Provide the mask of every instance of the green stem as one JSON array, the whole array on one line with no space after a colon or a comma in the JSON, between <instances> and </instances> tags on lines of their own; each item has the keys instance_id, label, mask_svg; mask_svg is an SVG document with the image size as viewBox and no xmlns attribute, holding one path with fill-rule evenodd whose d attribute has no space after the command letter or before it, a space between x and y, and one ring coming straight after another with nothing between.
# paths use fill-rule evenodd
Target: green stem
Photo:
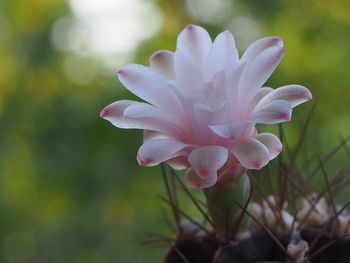
<instances>
[{"instance_id":1,"label":"green stem","mask_svg":"<svg viewBox=\"0 0 350 263\"><path fill-rule=\"evenodd\" d=\"M218 184L210 188L204 189L209 214L214 224L215 230L217 235L222 242L226 243L230 240L231 236L234 231L239 232L240 229L244 228L245 224L244 225L245 218L243 218L242 222L239 222L243 211L234 203L236 202L243 206L244 206L247 201L249 194L249 183L248 178L245 174L240 176L237 180L224 184Z\"/></svg>"}]
</instances>

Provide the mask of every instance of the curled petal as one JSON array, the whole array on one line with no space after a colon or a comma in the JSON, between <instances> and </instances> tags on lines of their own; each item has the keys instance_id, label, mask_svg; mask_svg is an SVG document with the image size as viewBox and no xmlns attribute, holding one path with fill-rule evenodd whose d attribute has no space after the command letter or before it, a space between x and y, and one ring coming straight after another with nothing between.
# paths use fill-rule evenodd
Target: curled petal
<instances>
[{"instance_id":1,"label":"curled petal","mask_svg":"<svg viewBox=\"0 0 350 263\"><path fill-rule=\"evenodd\" d=\"M312 95L310 91L306 88L302 86L298 85L287 85L289 86L284 86L276 89L271 92L262 99L261 100L257 106L257 108L268 104L272 102L272 101L281 100L287 101L293 107L294 107L311 99L312 99Z\"/></svg>"},{"instance_id":2,"label":"curled petal","mask_svg":"<svg viewBox=\"0 0 350 263\"><path fill-rule=\"evenodd\" d=\"M210 79L214 74L223 71L227 74L231 72L234 64L238 58L238 53L236 48L234 39L232 35L228 30L219 34L216 38L212 46L208 57L207 64L207 74Z\"/></svg>"},{"instance_id":3,"label":"curled petal","mask_svg":"<svg viewBox=\"0 0 350 263\"><path fill-rule=\"evenodd\" d=\"M257 57L247 64L242 74L240 82L240 97L247 96L247 92L253 91L261 87L266 81L270 76L277 66L282 58L284 53L284 49L282 47L278 47L274 46L266 49L260 53Z\"/></svg>"},{"instance_id":4,"label":"curled petal","mask_svg":"<svg viewBox=\"0 0 350 263\"><path fill-rule=\"evenodd\" d=\"M132 64L125 67L118 71L118 75L119 79L124 86L137 96L144 100L165 110L170 110L179 108L179 102L177 98L174 94L169 86L162 77L150 68L145 66Z\"/></svg>"},{"instance_id":5,"label":"curled petal","mask_svg":"<svg viewBox=\"0 0 350 263\"><path fill-rule=\"evenodd\" d=\"M269 162L270 158L270 153L268 149L264 144L257 140L249 137L250 138L244 138L235 142L233 146L231 151L239 161L243 167L250 169L259 169L265 166Z\"/></svg>"},{"instance_id":6,"label":"curled petal","mask_svg":"<svg viewBox=\"0 0 350 263\"><path fill-rule=\"evenodd\" d=\"M174 56L173 52L172 52L165 50L161 50L156 52L151 56L150 61L150 65L152 69L153 69L162 75L166 78L171 80L176 78L175 77L174 64L174 60L173 56Z\"/></svg>"},{"instance_id":7,"label":"curled petal","mask_svg":"<svg viewBox=\"0 0 350 263\"><path fill-rule=\"evenodd\" d=\"M222 137L230 139L234 139L242 135L247 127L249 123L247 122L240 122L238 123L231 124L225 125L213 125L209 126L212 131Z\"/></svg>"},{"instance_id":8,"label":"curled petal","mask_svg":"<svg viewBox=\"0 0 350 263\"><path fill-rule=\"evenodd\" d=\"M184 144L173 139L169 138L158 138L156 139L152 139L145 142L140 148L137 155L137 159L140 165L145 166L154 166L160 163L168 160L177 156L178 152L185 148L189 146L188 144Z\"/></svg>"},{"instance_id":9,"label":"curled petal","mask_svg":"<svg viewBox=\"0 0 350 263\"><path fill-rule=\"evenodd\" d=\"M278 137L270 133L261 133L255 138L259 141L265 145L268 149L270 153L270 160L275 158L282 150L282 145Z\"/></svg>"},{"instance_id":10,"label":"curled petal","mask_svg":"<svg viewBox=\"0 0 350 263\"><path fill-rule=\"evenodd\" d=\"M267 105L258 111L254 112L250 119L248 121L254 122L257 123L270 124L274 124L289 121L291 120L292 108L290 104L288 102L284 101L275 101Z\"/></svg>"},{"instance_id":11,"label":"curled petal","mask_svg":"<svg viewBox=\"0 0 350 263\"><path fill-rule=\"evenodd\" d=\"M241 59L245 61L248 61L253 59L260 53L264 50L270 47L276 46L277 47L283 47L283 43L282 40L278 37L268 37L256 41L249 46L243 55Z\"/></svg>"},{"instance_id":12,"label":"curled petal","mask_svg":"<svg viewBox=\"0 0 350 263\"><path fill-rule=\"evenodd\" d=\"M190 57L200 69L204 69L204 68L208 54L212 45L211 39L207 31L203 28L198 26L192 25L188 25L179 35L177 39L177 50L179 50L185 55Z\"/></svg>"},{"instance_id":13,"label":"curled petal","mask_svg":"<svg viewBox=\"0 0 350 263\"><path fill-rule=\"evenodd\" d=\"M196 173L194 169L191 168L186 172L185 177L185 181L188 186L195 188L207 188L213 186L217 181L217 176L216 172L211 174L209 174L204 178L200 176Z\"/></svg>"},{"instance_id":14,"label":"curled petal","mask_svg":"<svg viewBox=\"0 0 350 263\"><path fill-rule=\"evenodd\" d=\"M188 160L192 167L200 177L205 178L217 173L215 172L222 167L226 162L228 158L228 149L224 147L218 146L203 146L192 151L188 156Z\"/></svg>"}]
</instances>

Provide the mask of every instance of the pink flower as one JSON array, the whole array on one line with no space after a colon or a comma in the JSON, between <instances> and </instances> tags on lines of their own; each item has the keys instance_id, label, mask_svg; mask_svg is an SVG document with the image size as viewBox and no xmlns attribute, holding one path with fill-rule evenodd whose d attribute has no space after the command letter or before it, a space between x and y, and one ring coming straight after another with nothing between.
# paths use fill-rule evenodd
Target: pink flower
<instances>
[{"instance_id":1,"label":"pink flower","mask_svg":"<svg viewBox=\"0 0 350 263\"><path fill-rule=\"evenodd\" d=\"M206 29L189 24L180 34L177 39L177 48L175 52L160 49L150 57L150 67L139 65L128 65L118 71L119 80L127 89L148 103L125 100L115 102L104 108L100 115L117 127L129 129L145 129L144 143L139 149L137 158L140 165L153 166L166 161L175 169L188 169L185 176L186 183L192 187L205 188L214 185L222 175L238 167L250 169L260 169L279 154L283 147L278 137L269 133L258 134L255 123L272 124L290 121L292 108L312 98L311 94L307 88L297 85L284 86L274 90L266 87L261 88L277 66L283 56L284 50L281 39L277 37L270 37L259 40L250 45L239 60L232 33L226 31L219 34L213 43Z\"/></svg>"}]
</instances>

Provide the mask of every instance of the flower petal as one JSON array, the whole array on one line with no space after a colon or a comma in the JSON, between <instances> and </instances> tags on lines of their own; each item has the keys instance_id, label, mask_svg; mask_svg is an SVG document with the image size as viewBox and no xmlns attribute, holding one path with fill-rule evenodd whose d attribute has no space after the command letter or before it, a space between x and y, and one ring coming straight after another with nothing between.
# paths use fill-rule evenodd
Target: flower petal
<instances>
[{"instance_id":1,"label":"flower petal","mask_svg":"<svg viewBox=\"0 0 350 263\"><path fill-rule=\"evenodd\" d=\"M249 104L248 111L250 111L250 112L254 110L259 102L263 98L268 94L273 91L273 89L268 87L263 87L259 89L258 89L254 96L252 98Z\"/></svg>"},{"instance_id":2,"label":"flower petal","mask_svg":"<svg viewBox=\"0 0 350 263\"><path fill-rule=\"evenodd\" d=\"M251 169L259 169L265 166L269 162L270 158L270 153L268 149L264 144L257 140L249 137L248 138L244 138L235 142L233 146L231 151L242 165L246 168Z\"/></svg>"},{"instance_id":3,"label":"flower petal","mask_svg":"<svg viewBox=\"0 0 350 263\"><path fill-rule=\"evenodd\" d=\"M119 128L130 129L140 129L156 131L163 133L168 134L175 136L181 136L181 131L177 125L170 121L160 113L158 112L152 115L152 112L143 112L138 114L137 109L144 109L144 103L134 101L126 100L122 100L113 103L109 105L102 110L100 114L101 117L111 122L115 126ZM125 111L129 111L128 116L124 115ZM154 109L155 113L157 110L155 107ZM149 107L153 107L150 104Z\"/></svg>"},{"instance_id":4,"label":"flower petal","mask_svg":"<svg viewBox=\"0 0 350 263\"><path fill-rule=\"evenodd\" d=\"M140 148L137 155L137 159L140 165L145 166L154 166L160 163L168 160L177 156L179 151L189 146L188 144L185 144L173 139L169 138L158 138L156 139L152 139L145 142Z\"/></svg>"},{"instance_id":5,"label":"flower petal","mask_svg":"<svg viewBox=\"0 0 350 263\"><path fill-rule=\"evenodd\" d=\"M251 92L261 87L267 80L275 69L279 63L283 56L284 50L282 47L270 47L261 52L260 54L249 63L246 66L242 74L240 82L240 98L249 96L249 92Z\"/></svg>"},{"instance_id":6,"label":"flower petal","mask_svg":"<svg viewBox=\"0 0 350 263\"><path fill-rule=\"evenodd\" d=\"M234 64L238 58L238 53L236 48L234 39L232 35L228 30L219 34L216 38L212 46L208 57L207 64L207 75L209 79L215 74L222 71L226 72L226 76L232 71Z\"/></svg>"},{"instance_id":7,"label":"flower petal","mask_svg":"<svg viewBox=\"0 0 350 263\"><path fill-rule=\"evenodd\" d=\"M268 149L270 153L270 160L275 158L282 150L282 144L277 136L274 135L270 133L261 133L255 138L265 145Z\"/></svg>"},{"instance_id":8,"label":"flower petal","mask_svg":"<svg viewBox=\"0 0 350 263\"><path fill-rule=\"evenodd\" d=\"M202 74L200 72L192 61L181 52L180 51L176 51L174 56L174 60L176 79L180 89L184 92L191 93L199 91L201 89L204 82Z\"/></svg>"},{"instance_id":9,"label":"flower petal","mask_svg":"<svg viewBox=\"0 0 350 263\"><path fill-rule=\"evenodd\" d=\"M245 130L249 123L247 122L241 122L237 123L224 125L213 125L209 126L212 131L222 137L230 139L234 139L238 137L243 134Z\"/></svg>"},{"instance_id":10,"label":"flower petal","mask_svg":"<svg viewBox=\"0 0 350 263\"><path fill-rule=\"evenodd\" d=\"M261 109L253 113L251 117L248 121L254 122L257 123L270 124L274 124L289 121L291 120L292 108L290 104L288 102L284 101L273 101L273 102L267 105Z\"/></svg>"},{"instance_id":11,"label":"flower petal","mask_svg":"<svg viewBox=\"0 0 350 263\"><path fill-rule=\"evenodd\" d=\"M208 54L212 45L211 39L207 31L203 28L198 26L192 25L188 25L179 35L177 39L177 50L181 51L184 55L190 57L197 66L202 70L204 70L204 68Z\"/></svg>"},{"instance_id":12,"label":"flower petal","mask_svg":"<svg viewBox=\"0 0 350 263\"><path fill-rule=\"evenodd\" d=\"M167 111L179 108L179 103L176 97L169 86L160 75L155 72L151 68L140 65L132 64L125 67L118 71L118 75L119 79L124 86L137 96L146 101L163 109Z\"/></svg>"},{"instance_id":13,"label":"flower petal","mask_svg":"<svg viewBox=\"0 0 350 263\"><path fill-rule=\"evenodd\" d=\"M200 177L205 178L213 174L216 174L216 171L222 167L226 162L228 158L228 149L224 147L211 145L209 146L204 146L196 149L191 152L188 156L188 160L191 165L196 172Z\"/></svg>"},{"instance_id":14,"label":"flower petal","mask_svg":"<svg viewBox=\"0 0 350 263\"><path fill-rule=\"evenodd\" d=\"M228 79L228 83L226 86L227 97L227 101L229 102L230 113L232 121L238 121L240 117L240 111L241 107L240 106L242 103L242 99L239 98L239 86L242 74L243 71L245 67L245 63L241 61L238 61L235 66Z\"/></svg>"},{"instance_id":15,"label":"flower petal","mask_svg":"<svg viewBox=\"0 0 350 263\"><path fill-rule=\"evenodd\" d=\"M168 160L167 162L169 166L176 170L182 170L190 167L190 165L188 161L186 156L178 156Z\"/></svg>"},{"instance_id":16,"label":"flower petal","mask_svg":"<svg viewBox=\"0 0 350 263\"><path fill-rule=\"evenodd\" d=\"M306 88L302 86L298 85L287 85L289 86L284 86L276 89L267 95L258 103L257 108L264 106L272 102L272 101L281 100L286 101L291 104L292 108L308 100L312 99L312 95L310 91Z\"/></svg>"},{"instance_id":17,"label":"flower petal","mask_svg":"<svg viewBox=\"0 0 350 263\"><path fill-rule=\"evenodd\" d=\"M161 50L156 52L151 56L150 61L150 65L152 69L156 71L162 75L166 78L171 80L175 79L174 62L174 58L173 60L174 53L166 50Z\"/></svg>"},{"instance_id":18,"label":"flower petal","mask_svg":"<svg viewBox=\"0 0 350 263\"><path fill-rule=\"evenodd\" d=\"M264 50L270 47L276 46L279 47L283 47L283 43L281 39L278 37L268 37L266 38L260 39L251 44L246 50L241 59L241 60L248 61L253 59L260 53Z\"/></svg>"},{"instance_id":19,"label":"flower petal","mask_svg":"<svg viewBox=\"0 0 350 263\"><path fill-rule=\"evenodd\" d=\"M199 176L195 171L195 170L191 168L186 172L185 177L185 183L189 186L195 188L207 188L213 186L217 181L217 176L216 172L211 174L204 178Z\"/></svg>"},{"instance_id":20,"label":"flower petal","mask_svg":"<svg viewBox=\"0 0 350 263\"><path fill-rule=\"evenodd\" d=\"M148 130L144 130L143 133L143 142L145 142L152 139L159 138L168 138L168 136L160 132L156 131Z\"/></svg>"}]
</instances>

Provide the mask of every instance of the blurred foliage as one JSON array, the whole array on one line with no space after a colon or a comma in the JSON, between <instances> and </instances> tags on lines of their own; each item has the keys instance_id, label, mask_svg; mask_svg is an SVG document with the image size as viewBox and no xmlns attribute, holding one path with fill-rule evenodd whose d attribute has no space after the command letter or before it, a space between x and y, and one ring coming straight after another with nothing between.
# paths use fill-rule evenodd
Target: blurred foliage
<instances>
[{"instance_id":1,"label":"blurred foliage","mask_svg":"<svg viewBox=\"0 0 350 263\"><path fill-rule=\"evenodd\" d=\"M54 23L71 12L67 2L59 0L0 0L0 231L0 262L75 262L94 263L117 262L159 262L166 246L157 247L140 245L147 239L146 233L163 233L171 235L164 221L164 214L167 209L156 196L164 193L159 168L139 168L134 157L141 142L141 132L120 130L99 118L99 111L114 100L135 98L123 88L113 75L113 70L106 70L96 56L84 56L56 50L52 45L51 32ZM349 89L350 73L350 2L346 0L232 0L230 14L226 20L218 23L201 22L188 13L183 0L158 0L157 4L163 13L164 21L162 29L157 35L141 44L130 62L147 64L149 56L158 49L174 49L177 35L187 23L198 23L208 28L213 36L228 27L234 17L244 15L258 25L258 38L270 35L277 35L283 38L286 48L286 57L267 84L273 87L294 83L303 84L311 90L318 104L308 142L309 148L315 152L324 152L339 141L339 133L349 136L350 120L350 94ZM295 122L285 125L292 144L300 128L299 122L304 118L310 103L295 110ZM340 169L345 158L340 156L330 168ZM250 27L246 26L243 33L250 34ZM80 83L72 81L72 76L79 79Z\"/></svg>"}]
</instances>

